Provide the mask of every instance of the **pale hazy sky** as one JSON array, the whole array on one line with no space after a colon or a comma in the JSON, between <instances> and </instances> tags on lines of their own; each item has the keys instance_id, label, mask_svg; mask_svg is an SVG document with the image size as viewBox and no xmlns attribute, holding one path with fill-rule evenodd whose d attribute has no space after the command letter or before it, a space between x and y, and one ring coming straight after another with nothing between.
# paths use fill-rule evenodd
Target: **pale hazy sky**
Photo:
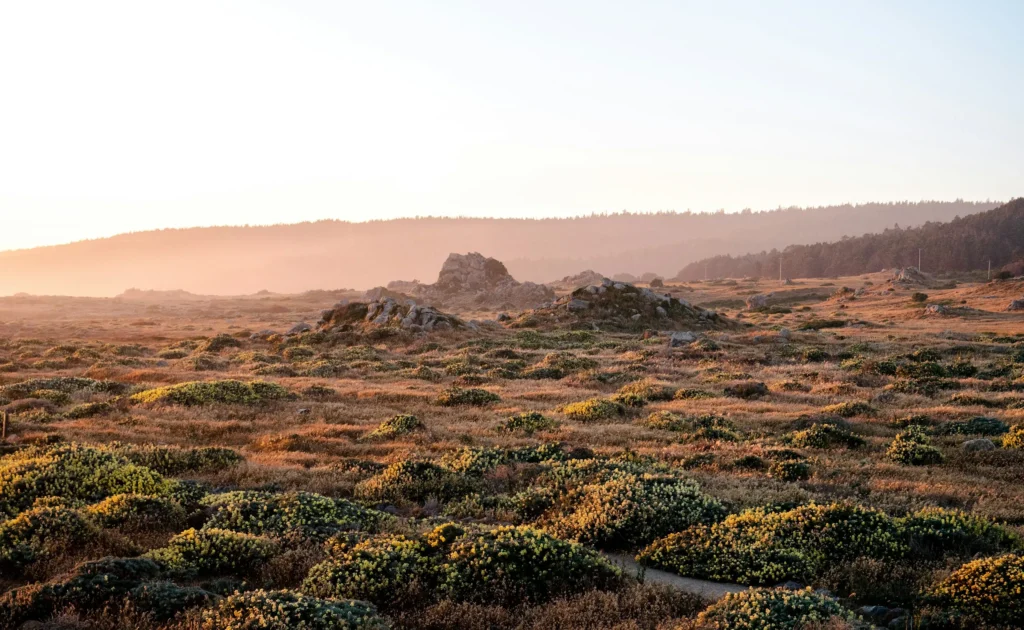
<instances>
[{"instance_id":1,"label":"pale hazy sky","mask_svg":"<svg viewBox=\"0 0 1024 630\"><path fill-rule=\"evenodd\" d=\"M198 225L290 222L321 218L364 219L433 214L545 216L620 210L729 210L876 200L1007 199L1024 193L1024 2L865 1L747 2L389 1L0 0L0 249L64 242L142 229Z\"/></svg>"}]
</instances>

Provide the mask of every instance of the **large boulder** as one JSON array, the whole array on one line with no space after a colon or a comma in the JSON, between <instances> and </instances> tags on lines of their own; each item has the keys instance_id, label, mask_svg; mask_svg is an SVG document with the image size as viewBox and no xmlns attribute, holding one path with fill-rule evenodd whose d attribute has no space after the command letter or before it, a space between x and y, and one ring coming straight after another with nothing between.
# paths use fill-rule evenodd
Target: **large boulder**
<instances>
[{"instance_id":1,"label":"large boulder","mask_svg":"<svg viewBox=\"0 0 1024 630\"><path fill-rule=\"evenodd\" d=\"M1020 299L1011 301L1007 308L1007 311L1024 311L1024 298Z\"/></svg>"},{"instance_id":2,"label":"large boulder","mask_svg":"<svg viewBox=\"0 0 1024 630\"><path fill-rule=\"evenodd\" d=\"M399 301L385 296L375 301L341 304L324 312L317 329L334 331L365 330L376 328L395 328L413 332L428 332L442 330L460 329L466 327L466 323L454 316L440 311L432 307L419 305L412 301Z\"/></svg>"},{"instance_id":3,"label":"large boulder","mask_svg":"<svg viewBox=\"0 0 1024 630\"><path fill-rule=\"evenodd\" d=\"M586 270L577 274L570 276L566 276L559 280L546 283L546 285L556 290L571 291L581 287L596 284L600 284L605 277L594 270Z\"/></svg>"}]
</instances>

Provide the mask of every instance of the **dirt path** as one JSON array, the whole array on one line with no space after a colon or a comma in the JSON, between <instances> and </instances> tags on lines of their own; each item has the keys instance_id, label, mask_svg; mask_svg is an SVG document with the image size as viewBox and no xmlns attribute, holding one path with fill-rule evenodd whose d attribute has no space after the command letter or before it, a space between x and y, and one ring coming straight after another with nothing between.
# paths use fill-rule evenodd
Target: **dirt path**
<instances>
[{"instance_id":1,"label":"dirt path","mask_svg":"<svg viewBox=\"0 0 1024 630\"><path fill-rule=\"evenodd\" d=\"M629 555L624 554L602 553L605 557L614 563L622 567L625 572L636 574L642 571L645 581L653 583L669 585L684 591L700 595L709 599L716 600L720 599L728 593L742 592L750 587L737 584L714 582L684 577L656 569L641 566Z\"/></svg>"}]
</instances>

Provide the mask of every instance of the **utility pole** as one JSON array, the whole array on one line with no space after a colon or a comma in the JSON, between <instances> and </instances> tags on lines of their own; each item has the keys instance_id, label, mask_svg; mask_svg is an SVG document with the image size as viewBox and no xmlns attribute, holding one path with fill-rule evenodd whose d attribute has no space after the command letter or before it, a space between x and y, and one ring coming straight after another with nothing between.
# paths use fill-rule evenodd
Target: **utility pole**
<instances>
[{"instance_id":1,"label":"utility pole","mask_svg":"<svg viewBox=\"0 0 1024 630\"><path fill-rule=\"evenodd\" d=\"M779 266L779 278L780 284L783 280L782 265L782 257L780 253Z\"/></svg>"},{"instance_id":2,"label":"utility pole","mask_svg":"<svg viewBox=\"0 0 1024 630\"><path fill-rule=\"evenodd\" d=\"M708 263L705 263L705 268L704 281L706 282L708 279Z\"/></svg>"},{"instance_id":3,"label":"utility pole","mask_svg":"<svg viewBox=\"0 0 1024 630\"><path fill-rule=\"evenodd\" d=\"M991 278L991 259L989 259L988 264L988 279L990 282Z\"/></svg>"},{"instance_id":4,"label":"utility pole","mask_svg":"<svg viewBox=\"0 0 1024 630\"><path fill-rule=\"evenodd\" d=\"M921 271L922 271L921 264L921 254L922 250L923 249L919 248L919 253L918 270Z\"/></svg>"}]
</instances>

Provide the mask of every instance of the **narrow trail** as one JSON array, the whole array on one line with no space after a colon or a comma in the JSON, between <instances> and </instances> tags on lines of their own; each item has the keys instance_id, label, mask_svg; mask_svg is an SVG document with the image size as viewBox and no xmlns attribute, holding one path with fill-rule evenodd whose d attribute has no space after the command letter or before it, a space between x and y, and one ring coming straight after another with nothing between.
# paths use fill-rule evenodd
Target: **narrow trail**
<instances>
[{"instance_id":1,"label":"narrow trail","mask_svg":"<svg viewBox=\"0 0 1024 630\"><path fill-rule=\"evenodd\" d=\"M679 576L668 572L639 565L631 556L624 554L606 553L602 552L602 555L612 562L622 567L624 571L634 573L642 572L645 581L657 584L669 585L683 591L699 595L712 600L720 599L729 593L735 593L744 591L751 587L738 584L715 582Z\"/></svg>"}]
</instances>

